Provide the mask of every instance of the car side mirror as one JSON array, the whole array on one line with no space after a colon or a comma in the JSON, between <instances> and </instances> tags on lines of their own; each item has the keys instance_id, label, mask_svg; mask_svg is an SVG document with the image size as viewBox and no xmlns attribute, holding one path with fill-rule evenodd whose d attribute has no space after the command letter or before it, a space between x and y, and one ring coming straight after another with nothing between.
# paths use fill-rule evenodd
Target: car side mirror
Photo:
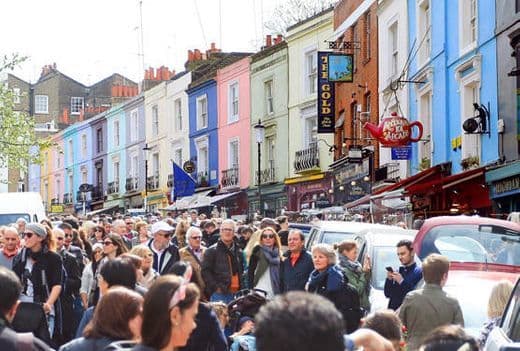
<instances>
[{"instance_id":1,"label":"car side mirror","mask_svg":"<svg viewBox=\"0 0 520 351\"><path fill-rule=\"evenodd\" d=\"M502 345L499 349L499 351L516 351L520 350L520 343L510 343L508 344Z\"/></svg>"}]
</instances>

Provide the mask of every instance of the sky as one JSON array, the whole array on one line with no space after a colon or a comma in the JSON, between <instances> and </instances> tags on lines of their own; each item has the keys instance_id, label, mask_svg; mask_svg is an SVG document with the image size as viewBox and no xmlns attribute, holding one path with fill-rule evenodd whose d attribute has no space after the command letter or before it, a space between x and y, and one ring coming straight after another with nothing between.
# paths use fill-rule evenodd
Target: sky
<instances>
[{"instance_id":1,"label":"sky","mask_svg":"<svg viewBox=\"0 0 520 351\"><path fill-rule=\"evenodd\" d=\"M143 79L143 55L145 68L164 65L179 72L184 69L188 49L207 50L212 42L225 51L256 52L262 44L262 34L268 34L261 24L271 18L273 8L287 0L93 0L87 1L71 0L15 0L0 3L0 56L16 53L30 57L12 73L30 82L36 82L44 65L56 63L58 70L83 84L90 85L114 73L120 73L137 82ZM141 52L140 8L142 8L142 29L144 48Z\"/></svg>"}]
</instances>

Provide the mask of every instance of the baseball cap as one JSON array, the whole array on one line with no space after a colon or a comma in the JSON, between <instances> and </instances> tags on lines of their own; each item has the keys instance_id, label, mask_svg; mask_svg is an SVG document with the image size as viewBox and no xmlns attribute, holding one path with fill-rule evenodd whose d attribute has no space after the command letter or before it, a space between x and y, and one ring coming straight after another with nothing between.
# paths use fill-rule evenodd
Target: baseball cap
<instances>
[{"instance_id":1,"label":"baseball cap","mask_svg":"<svg viewBox=\"0 0 520 351\"><path fill-rule=\"evenodd\" d=\"M162 231L171 232L175 230L175 228L170 226L166 222L162 221L159 221L152 224L151 230L152 234L156 234L157 232Z\"/></svg>"}]
</instances>

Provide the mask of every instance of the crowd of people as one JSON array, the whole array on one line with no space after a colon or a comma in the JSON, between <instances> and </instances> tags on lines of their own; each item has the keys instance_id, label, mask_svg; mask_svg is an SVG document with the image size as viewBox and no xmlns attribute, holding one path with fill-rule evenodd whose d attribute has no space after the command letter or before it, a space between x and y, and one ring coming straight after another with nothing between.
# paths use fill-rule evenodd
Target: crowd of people
<instances>
[{"instance_id":1,"label":"crowd of people","mask_svg":"<svg viewBox=\"0 0 520 351\"><path fill-rule=\"evenodd\" d=\"M308 251L305 247L305 235L298 229L289 230L287 217L265 218L255 223L245 224L229 219L209 218L192 211L176 215L136 217L127 215L101 216L81 221L74 217L67 217L58 222L27 223L22 219L0 230L0 350L39 350L53 348L67 351L132 349L141 351L154 350L274 351L279 350L349 350L361 345L367 350L400 350L405 342L408 350L435 350L439 340L447 340L454 345L469 345L468 350L477 350L484 342L490 329L498 322L512 288L511 283L499 282L490 299L489 319L478 342L463 332L464 320L457 300L447 295L442 289L448 279L449 259L433 253L419 265L415 262L412 242L404 240L396 245L396 258L402 263L398 271L388 271L384 291L389 300L388 309L369 314L371 263L369 258L357 263L358 249L356 240L346 240L336 245L317 244ZM261 292L267 302L256 315L230 316L229 304L245 289L255 289L252 293Z\"/></svg>"}]
</instances>

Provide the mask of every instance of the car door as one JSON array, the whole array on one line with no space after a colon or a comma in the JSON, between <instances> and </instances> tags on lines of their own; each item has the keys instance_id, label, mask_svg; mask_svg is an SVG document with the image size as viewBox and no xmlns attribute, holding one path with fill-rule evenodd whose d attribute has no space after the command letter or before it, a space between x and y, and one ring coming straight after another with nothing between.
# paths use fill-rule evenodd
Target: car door
<instances>
[{"instance_id":1,"label":"car door","mask_svg":"<svg viewBox=\"0 0 520 351\"><path fill-rule=\"evenodd\" d=\"M520 278L516 284L503 315L500 325L494 328L489 335L484 350L487 351L498 351L500 347L512 342L520 342Z\"/></svg>"}]
</instances>

